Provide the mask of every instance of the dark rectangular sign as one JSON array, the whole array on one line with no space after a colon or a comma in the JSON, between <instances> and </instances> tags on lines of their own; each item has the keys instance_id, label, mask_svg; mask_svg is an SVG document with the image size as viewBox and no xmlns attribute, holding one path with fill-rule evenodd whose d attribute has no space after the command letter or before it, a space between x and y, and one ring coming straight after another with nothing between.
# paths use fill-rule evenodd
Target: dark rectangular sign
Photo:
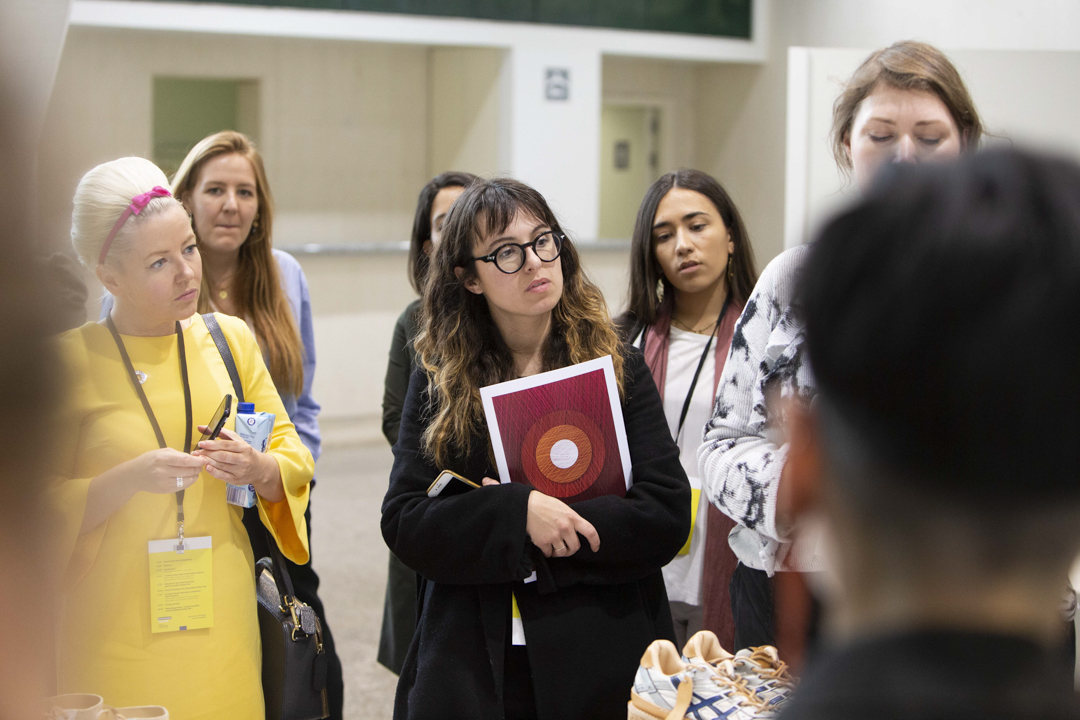
<instances>
[{"instance_id":1,"label":"dark rectangular sign","mask_svg":"<svg viewBox=\"0 0 1080 720\"><path fill-rule=\"evenodd\" d=\"M538 23L560 25L681 33L751 39L751 0L229 0L218 4L251 5L378 12Z\"/></svg>"}]
</instances>

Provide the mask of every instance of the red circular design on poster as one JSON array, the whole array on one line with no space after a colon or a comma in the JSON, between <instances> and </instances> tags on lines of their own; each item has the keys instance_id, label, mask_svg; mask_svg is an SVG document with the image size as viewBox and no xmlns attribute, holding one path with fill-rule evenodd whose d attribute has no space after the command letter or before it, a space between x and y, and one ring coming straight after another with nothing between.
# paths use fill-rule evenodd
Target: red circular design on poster
<instances>
[{"instance_id":1,"label":"red circular design on poster","mask_svg":"<svg viewBox=\"0 0 1080 720\"><path fill-rule=\"evenodd\" d=\"M595 423L582 413L572 410L558 410L540 417L526 433L521 449L521 465L530 483L537 489L552 497L563 498L575 496L591 487L603 468L605 457L604 437ZM577 447L577 458L569 467L563 468L556 466L551 457L551 449L561 440L571 441Z\"/></svg>"}]
</instances>

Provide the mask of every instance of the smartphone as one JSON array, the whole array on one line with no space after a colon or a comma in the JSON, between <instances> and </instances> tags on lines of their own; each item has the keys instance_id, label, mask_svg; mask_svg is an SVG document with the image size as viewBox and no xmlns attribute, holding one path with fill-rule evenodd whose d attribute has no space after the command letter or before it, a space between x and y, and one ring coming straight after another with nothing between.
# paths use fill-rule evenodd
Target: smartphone
<instances>
[{"instance_id":1,"label":"smartphone","mask_svg":"<svg viewBox=\"0 0 1080 720\"><path fill-rule=\"evenodd\" d=\"M202 435L199 442L216 439L223 428L225 423L231 412L232 397L231 394L226 394L210 422L206 424L207 430ZM195 447L199 447L197 443Z\"/></svg>"},{"instance_id":2,"label":"smartphone","mask_svg":"<svg viewBox=\"0 0 1080 720\"><path fill-rule=\"evenodd\" d=\"M429 487L427 493L428 497L437 497L445 491L447 495L454 494L470 489L479 487L481 486L468 479L449 470L443 470L436 479Z\"/></svg>"}]
</instances>

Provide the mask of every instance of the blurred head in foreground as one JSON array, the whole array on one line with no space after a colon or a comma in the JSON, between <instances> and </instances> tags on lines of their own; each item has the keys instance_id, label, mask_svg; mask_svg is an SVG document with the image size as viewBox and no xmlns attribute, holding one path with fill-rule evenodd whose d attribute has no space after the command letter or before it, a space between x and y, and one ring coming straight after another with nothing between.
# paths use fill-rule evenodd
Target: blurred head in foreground
<instances>
[{"instance_id":1,"label":"blurred head in foreground","mask_svg":"<svg viewBox=\"0 0 1080 720\"><path fill-rule=\"evenodd\" d=\"M893 630L949 628L1031 637L1051 642L1063 627L1058 610L1070 566L1080 550L1080 335L1074 331L1080 300L1080 166L1066 160L1015 151L993 151L970 156L953 165L893 168L858 204L833 220L820 235L806 270L802 289L810 358L821 392L813 408L795 413L788 470L797 507L822 509L831 533L839 587L829 606L836 631L861 635Z\"/></svg>"}]
</instances>

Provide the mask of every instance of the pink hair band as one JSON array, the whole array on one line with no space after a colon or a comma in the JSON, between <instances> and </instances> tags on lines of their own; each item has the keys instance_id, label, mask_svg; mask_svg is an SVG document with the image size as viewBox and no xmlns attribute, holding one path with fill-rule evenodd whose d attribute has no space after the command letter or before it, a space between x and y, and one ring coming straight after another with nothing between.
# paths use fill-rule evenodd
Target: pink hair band
<instances>
[{"instance_id":1,"label":"pink hair band","mask_svg":"<svg viewBox=\"0 0 1080 720\"><path fill-rule=\"evenodd\" d=\"M171 192L167 189L160 186L154 186L151 190L134 197L129 205L123 212L111 230L102 248L99 258L99 264L103 264L107 253L115 236L126 221L132 214L137 215L155 198L171 196Z\"/></svg>"}]
</instances>

